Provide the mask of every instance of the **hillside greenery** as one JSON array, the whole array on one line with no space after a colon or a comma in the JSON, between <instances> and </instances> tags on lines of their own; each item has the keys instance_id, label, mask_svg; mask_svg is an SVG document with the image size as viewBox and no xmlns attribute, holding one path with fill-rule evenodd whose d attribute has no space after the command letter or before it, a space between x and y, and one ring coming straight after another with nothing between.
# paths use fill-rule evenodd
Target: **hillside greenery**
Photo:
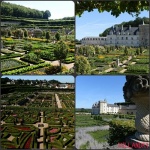
<instances>
[{"instance_id":1,"label":"hillside greenery","mask_svg":"<svg viewBox=\"0 0 150 150\"><path fill-rule=\"evenodd\" d=\"M123 25L125 27L129 27L130 24L131 26L132 27L137 27L141 24L143 24L143 20L145 24L149 24L149 18L144 17L142 18L139 17L137 18L133 21L123 22L120 24L116 24L119 26ZM107 36L109 31L111 28L112 27L110 27L106 29L103 33L99 34L100 37L105 36Z\"/></svg>"},{"instance_id":2,"label":"hillside greenery","mask_svg":"<svg viewBox=\"0 0 150 150\"><path fill-rule=\"evenodd\" d=\"M19 5L6 2L2 2L1 5L1 15L11 16L18 17L32 18L47 19L51 16L51 14L49 10L43 11L41 11L34 9L29 8Z\"/></svg>"}]
</instances>

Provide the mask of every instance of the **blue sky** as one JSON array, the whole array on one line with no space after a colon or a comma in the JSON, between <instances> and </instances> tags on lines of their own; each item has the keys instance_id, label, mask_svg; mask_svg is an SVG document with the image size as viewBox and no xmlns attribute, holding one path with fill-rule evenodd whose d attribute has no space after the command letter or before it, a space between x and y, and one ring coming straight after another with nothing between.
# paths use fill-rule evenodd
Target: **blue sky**
<instances>
[{"instance_id":1,"label":"blue sky","mask_svg":"<svg viewBox=\"0 0 150 150\"><path fill-rule=\"evenodd\" d=\"M109 104L112 104L116 102L125 102L124 98L123 97L123 87L126 81L125 76L110 76L107 75L103 76L77 76L76 81L76 108L91 108L93 104L94 103L100 100L102 100L106 99Z\"/></svg>"},{"instance_id":2,"label":"blue sky","mask_svg":"<svg viewBox=\"0 0 150 150\"><path fill-rule=\"evenodd\" d=\"M74 12L74 2L72 1L5 1L8 2L21 5L27 7L34 9L37 9L42 11L43 9L43 11L48 10L51 12L51 16L50 19L59 19L65 17L73 17L75 13Z\"/></svg>"},{"instance_id":3,"label":"blue sky","mask_svg":"<svg viewBox=\"0 0 150 150\"><path fill-rule=\"evenodd\" d=\"M81 17L76 16L76 39L80 40L81 39L84 37L89 36L99 36L100 32L101 33L106 29L116 24L119 24L125 21L135 20L136 18L137 17L133 17L127 13L123 13L119 15L119 17L112 16L110 12L106 12L100 13L95 8L93 12L89 12L85 11L82 15ZM149 11L144 11L138 16L141 17L149 17Z\"/></svg>"},{"instance_id":4,"label":"blue sky","mask_svg":"<svg viewBox=\"0 0 150 150\"><path fill-rule=\"evenodd\" d=\"M52 79L57 80L63 83L69 82L70 83L74 83L74 77L70 75L64 75L66 76L62 75L61 76L57 75L55 76L51 75L48 75L44 76L43 74L42 76L34 75L35 76L31 75L27 76L29 75L11 75L13 76L9 75L7 76L2 76L2 78L9 77L7 78L13 79L17 79L32 80L37 80L35 79L41 80L45 80L43 79L50 80L54 80Z\"/></svg>"}]
</instances>

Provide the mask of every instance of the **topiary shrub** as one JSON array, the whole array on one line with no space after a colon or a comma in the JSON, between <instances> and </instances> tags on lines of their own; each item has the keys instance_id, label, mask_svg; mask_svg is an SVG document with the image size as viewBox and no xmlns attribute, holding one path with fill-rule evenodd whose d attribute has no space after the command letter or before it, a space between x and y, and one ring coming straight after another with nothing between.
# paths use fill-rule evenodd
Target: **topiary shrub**
<instances>
[{"instance_id":1,"label":"topiary shrub","mask_svg":"<svg viewBox=\"0 0 150 150\"><path fill-rule=\"evenodd\" d=\"M117 144L121 142L124 142L126 137L131 135L135 133L136 129L135 128L135 121L133 120L124 121L122 120L112 120L109 124L110 128L109 129L109 133L108 142L110 146Z\"/></svg>"}]
</instances>

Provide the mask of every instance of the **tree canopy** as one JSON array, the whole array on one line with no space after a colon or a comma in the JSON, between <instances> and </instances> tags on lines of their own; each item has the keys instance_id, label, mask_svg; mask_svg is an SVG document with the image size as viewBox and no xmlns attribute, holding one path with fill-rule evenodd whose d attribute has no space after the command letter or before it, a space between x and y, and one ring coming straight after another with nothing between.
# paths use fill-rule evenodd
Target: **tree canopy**
<instances>
[{"instance_id":1,"label":"tree canopy","mask_svg":"<svg viewBox=\"0 0 150 150\"><path fill-rule=\"evenodd\" d=\"M51 17L51 14L49 10L46 10L43 15L44 20L45 19L49 19L47 18Z\"/></svg>"},{"instance_id":2,"label":"tree canopy","mask_svg":"<svg viewBox=\"0 0 150 150\"><path fill-rule=\"evenodd\" d=\"M77 74L90 74L91 67L89 62L86 57L82 56L76 56L75 69Z\"/></svg>"},{"instance_id":3,"label":"tree canopy","mask_svg":"<svg viewBox=\"0 0 150 150\"><path fill-rule=\"evenodd\" d=\"M41 11L34 9L28 8L24 6L19 5L6 2L2 2L1 5L1 15L9 16L20 17L31 18L46 19L51 16L51 14L49 10L47 10L44 12L45 11Z\"/></svg>"},{"instance_id":4,"label":"tree canopy","mask_svg":"<svg viewBox=\"0 0 150 150\"><path fill-rule=\"evenodd\" d=\"M90 12L94 10L94 9L98 9L99 12L105 12L103 11L111 12L111 15L118 17L121 13L127 12L129 14L138 16L139 15L141 11L145 10L149 10L149 2L145 0L146 1L123 1L119 0L109 1L102 1L104 0L98 1L91 0L87 1L76 1L76 8L75 6L76 11L76 15L81 16L85 10L86 11Z\"/></svg>"},{"instance_id":5,"label":"tree canopy","mask_svg":"<svg viewBox=\"0 0 150 150\"><path fill-rule=\"evenodd\" d=\"M57 43L56 48L54 51L54 55L60 62L60 70L61 68L62 59L63 61L67 56L69 47L62 41L61 41Z\"/></svg>"}]
</instances>

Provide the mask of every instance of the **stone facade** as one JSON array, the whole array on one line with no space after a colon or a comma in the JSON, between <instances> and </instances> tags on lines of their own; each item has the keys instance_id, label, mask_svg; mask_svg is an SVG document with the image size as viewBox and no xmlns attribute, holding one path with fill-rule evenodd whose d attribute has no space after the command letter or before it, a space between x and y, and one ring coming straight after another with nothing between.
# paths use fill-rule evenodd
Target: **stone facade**
<instances>
[{"instance_id":1,"label":"stone facade","mask_svg":"<svg viewBox=\"0 0 150 150\"><path fill-rule=\"evenodd\" d=\"M120 26L116 25L110 28L110 29L107 36L105 37L86 37L82 39L81 40L81 44L86 45L103 45L120 46L131 46L135 47L144 46L149 46L149 24L146 24L142 23L144 24L137 26L139 27L131 27L129 24L129 27Z\"/></svg>"},{"instance_id":2,"label":"stone facade","mask_svg":"<svg viewBox=\"0 0 150 150\"><path fill-rule=\"evenodd\" d=\"M134 105L119 105L119 106L116 104L107 104L107 101L105 100L103 101L99 101L94 104L93 103L92 110L92 114L98 115L99 114L109 114L107 113L111 114L115 114L119 113L126 114L136 114L136 106Z\"/></svg>"},{"instance_id":3,"label":"stone facade","mask_svg":"<svg viewBox=\"0 0 150 150\"><path fill-rule=\"evenodd\" d=\"M105 45L106 41L107 38L105 37L87 37L83 38L81 42L83 43L81 44L88 45Z\"/></svg>"}]
</instances>

